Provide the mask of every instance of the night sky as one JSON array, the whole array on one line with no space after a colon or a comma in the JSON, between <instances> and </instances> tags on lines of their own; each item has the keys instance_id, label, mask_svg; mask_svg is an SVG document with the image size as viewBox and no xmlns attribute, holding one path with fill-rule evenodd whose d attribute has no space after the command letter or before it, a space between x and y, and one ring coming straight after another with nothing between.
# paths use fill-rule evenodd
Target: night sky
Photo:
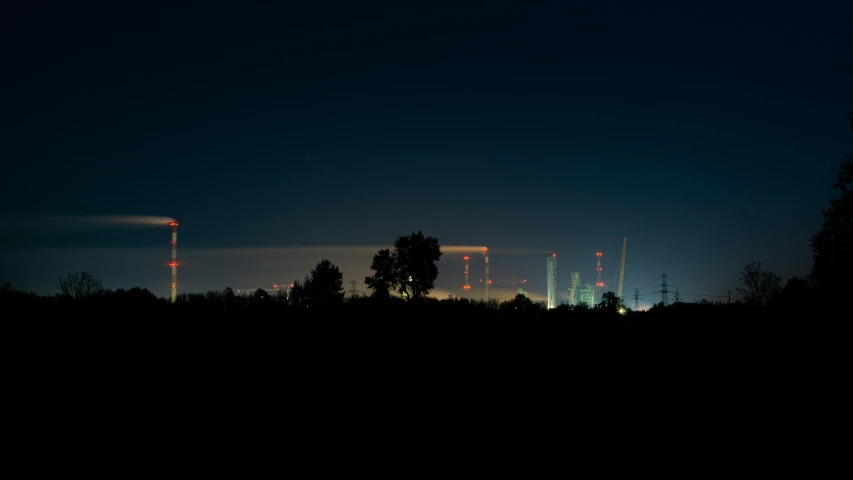
<instances>
[{"instance_id":1,"label":"night sky","mask_svg":"<svg viewBox=\"0 0 853 480\"><path fill-rule=\"evenodd\" d=\"M80 228L54 219L86 215L160 215L178 219L179 291L268 287L303 277L324 256L343 268L345 282L358 279L360 292L374 250L418 229L448 245L489 245L494 295L507 299L512 276L527 278L532 299L545 297L546 256L556 252L560 300L565 301L571 271L580 271L583 283L595 283L595 251L604 252L604 282L615 292L623 237L629 237L624 293L627 303L638 288L646 306L656 300L662 272L686 300L720 300L738 285L739 270L753 258L785 278L806 275L811 264L809 241L831 196L836 168L853 147L846 113L853 109L853 2L551 2L533 0L513 2L348 2L109 2L5 2L0 11L3 58L0 121L2 245L0 280L37 293L54 293L57 275L85 269L97 274L109 288L141 286L167 297L169 288L169 227ZM435 296L463 295L463 253L447 251L441 261ZM472 255L472 291L478 294L483 255Z\"/></svg>"}]
</instances>

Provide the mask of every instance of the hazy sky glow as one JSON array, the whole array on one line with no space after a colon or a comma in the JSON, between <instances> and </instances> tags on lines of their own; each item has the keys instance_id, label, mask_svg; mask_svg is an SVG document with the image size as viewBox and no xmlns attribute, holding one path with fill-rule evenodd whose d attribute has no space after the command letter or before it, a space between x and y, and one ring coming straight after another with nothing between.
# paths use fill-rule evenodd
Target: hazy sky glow
<instances>
[{"instance_id":1,"label":"hazy sky glow","mask_svg":"<svg viewBox=\"0 0 853 480\"><path fill-rule=\"evenodd\" d=\"M179 224L179 291L262 287L303 277L323 257L340 265L347 281L367 276L372 253L400 235L422 230L447 245L489 247L495 296L510 291L512 276L527 278L532 298L545 296L545 257L556 252L559 292L564 300L573 270L594 284L596 251L604 252L604 282L615 291L623 236L629 237L624 296L639 290L649 305L663 272L688 300L721 295L738 285L738 271L753 258L784 277L807 274L811 261L808 242L828 201L838 164L853 147L845 114L853 108L851 2L800 3L686 2L488 2L488 8L453 2L453 8L395 2L274 4L199 2L118 4L109 9L62 1L49 6L7 1L0 9L0 38L5 46L0 141L5 174L0 175L0 280L39 293L55 291L56 276L84 268L103 278L109 287L145 286L160 295L168 295L169 227L76 221L85 214L175 217ZM445 249L435 295L462 294L465 249ZM471 255L472 296L477 296L483 257Z\"/></svg>"}]
</instances>

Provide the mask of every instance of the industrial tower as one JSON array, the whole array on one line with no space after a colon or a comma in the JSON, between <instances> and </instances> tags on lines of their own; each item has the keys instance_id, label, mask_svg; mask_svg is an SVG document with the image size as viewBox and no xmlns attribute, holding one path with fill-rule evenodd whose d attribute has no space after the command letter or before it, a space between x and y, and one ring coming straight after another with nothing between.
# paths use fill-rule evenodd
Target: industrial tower
<instances>
[{"instance_id":1,"label":"industrial tower","mask_svg":"<svg viewBox=\"0 0 853 480\"><path fill-rule=\"evenodd\" d=\"M484 254L485 258L485 297L487 304L489 300L489 285L491 284L491 280L489 278L489 264L488 249L487 247L483 247Z\"/></svg>"},{"instance_id":2,"label":"industrial tower","mask_svg":"<svg viewBox=\"0 0 853 480\"><path fill-rule=\"evenodd\" d=\"M571 286L569 290L569 304L573 306L578 304L578 287L580 283L580 279L579 272L571 272Z\"/></svg>"},{"instance_id":3,"label":"industrial tower","mask_svg":"<svg viewBox=\"0 0 853 480\"><path fill-rule=\"evenodd\" d=\"M177 255L176 251L178 222L173 221L168 224L172 229L171 247L172 253L172 258L170 263L171 271L171 302L175 304L177 293L176 287L177 271Z\"/></svg>"},{"instance_id":4,"label":"industrial tower","mask_svg":"<svg viewBox=\"0 0 853 480\"><path fill-rule=\"evenodd\" d=\"M626 257L627 242L628 238L624 236L623 242L622 255L618 287L617 296L621 304L623 304L622 299L623 286Z\"/></svg>"},{"instance_id":5,"label":"industrial tower","mask_svg":"<svg viewBox=\"0 0 853 480\"><path fill-rule=\"evenodd\" d=\"M635 311L639 311L639 301L642 297L640 296L639 291L638 289L635 289L635 294L633 295L634 303L634 309Z\"/></svg>"},{"instance_id":6,"label":"industrial tower","mask_svg":"<svg viewBox=\"0 0 853 480\"><path fill-rule=\"evenodd\" d=\"M601 289L604 287L604 283L602 280L602 271L601 262L602 252L596 252L597 262L597 281L595 285L597 289ZM597 299L597 295L595 298Z\"/></svg>"},{"instance_id":7,"label":"industrial tower","mask_svg":"<svg viewBox=\"0 0 853 480\"><path fill-rule=\"evenodd\" d=\"M557 285L556 272L556 254L552 254L552 256L546 258L547 276L547 309L553 309L557 307L556 292Z\"/></svg>"},{"instance_id":8,"label":"industrial tower","mask_svg":"<svg viewBox=\"0 0 853 480\"><path fill-rule=\"evenodd\" d=\"M662 280L660 294L661 292L661 303L666 307L668 303L668 299L667 294L669 293L668 288L667 290L668 285L666 281L667 274L662 274Z\"/></svg>"},{"instance_id":9,"label":"industrial tower","mask_svg":"<svg viewBox=\"0 0 853 480\"><path fill-rule=\"evenodd\" d=\"M464 276L464 284L463 289L466 290L470 290L469 275L469 256L464 256L465 265Z\"/></svg>"},{"instance_id":10,"label":"industrial tower","mask_svg":"<svg viewBox=\"0 0 853 480\"><path fill-rule=\"evenodd\" d=\"M596 286L592 284L585 284L585 288L580 291L580 304L583 304L590 308L595 308L597 293Z\"/></svg>"}]
</instances>

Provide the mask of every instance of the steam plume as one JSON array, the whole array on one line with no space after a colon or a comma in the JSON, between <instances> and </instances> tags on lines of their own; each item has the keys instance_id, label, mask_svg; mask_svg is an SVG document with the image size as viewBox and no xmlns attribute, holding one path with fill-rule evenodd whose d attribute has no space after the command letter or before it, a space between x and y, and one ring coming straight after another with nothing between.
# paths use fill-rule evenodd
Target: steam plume
<instances>
[{"instance_id":1,"label":"steam plume","mask_svg":"<svg viewBox=\"0 0 853 480\"><path fill-rule=\"evenodd\" d=\"M170 217L162 216L126 215L13 215L11 216L3 216L1 222L5 224L13 224L41 230L75 230L97 228L111 228L133 226L166 226L174 220Z\"/></svg>"},{"instance_id":2,"label":"steam plume","mask_svg":"<svg viewBox=\"0 0 853 480\"><path fill-rule=\"evenodd\" d=\"M499 248L490 248L489 250L490 254L509 255L527 255L540 254L549 255L555 252L554 251L531 249L506 249L498 247Z\"/></svg>"},{"instance_id":3,"label":"steam plume","mask_svg":"<svg viewBox=\"0 0 853 480\"><path fill-rule=\"evenodd\" d=\"M126 215L104 215L102 216L86 216L80 217L81 223L86 223L100 225L126 225L149 226L165 226L174 221L172 217L158 216Z\"/></svg>"},{"instance_id":4,"label":"steam plume","mask_svg":"<svg viewBox=\"0 0 853 480\"><path fill-rule=\"evenodd\" d=\"M444 253L473 253L482 252L485 246L472 246L450 245L441 245L440 250Z\"/></svg>"},{"instance_id":5,"label":"steam plume","mask_svg":"<svg viewBox=\"0 0 853 480\"><path fill-rule=\"evenodd\" d=\"M489 247L489 254L517 255L540 254L550 255L553 252L545 250L527 249L494 248ZM480 253L484 251L485 246L480 246L442 245L440 250L444 253Z\"/></svg>"}]
</instances>

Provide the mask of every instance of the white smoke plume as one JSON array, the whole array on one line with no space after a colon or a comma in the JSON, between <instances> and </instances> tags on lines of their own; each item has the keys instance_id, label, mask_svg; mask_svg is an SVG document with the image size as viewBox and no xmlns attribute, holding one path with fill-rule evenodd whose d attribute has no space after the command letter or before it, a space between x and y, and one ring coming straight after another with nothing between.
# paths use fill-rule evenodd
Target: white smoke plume
<instances>
[{"instance_id":1,"label":"white smoke plume","mask_svg":"<svg viewBox=\"0 0 853 480\"><path fill-rule=\"evenodd\" d=\"M488 252L493 255L495 254L502 255L540 255L538 254L550 255L555 252L546 250L526 249L507 249L498 247L493 249L491 247Z\"/></svg>"},{"instance_id":2,"label":"white smoke plume","mask_svg":"<svg viewBox=\"0 0 853 480\"><path fill-rule=\"evenodd\" d=\"M74 230L98 228L110 228L134 226L167 226L171 222L176 221L172 218L165 216L119 215L13 215L1 217L0 221L4 224L13 224L41 230Z\"/></svg>"},{"instance_id":3,"label":"white smoke plume","mask_svg":"<svg viewBox=\"0 0 853 480\"><path fill-rule=\"evenodd\" d=\"M221 255L230 255L234 256L251 255L267 255L273 257L277 255L325 255L337 253L359 254L370 255L376 254L381 249L393 249L393 246L364 246L342 245L335 245L331 246L296 246L274 247L238 247L234 248L226 247L203 247L195 249L204 252L204 251L215 252Z\"/></svg>"},{"instance_id":4,"label":"white smoke plume","mask_svg":"<svg viewBox=\"0 0 853 480\"><path fill-rule=\"evenodd\" d=\"M77 219L80 223L84 223L96 225L113 226L123 225L130 226L166 226L171 222L175 222L174 218L163 216L121 215L90 215L88 216L82 216Z\"/></svg>"},{"instance_id":5,"label":"white smoke plume","mask_svg":"<svg viewBox=\"0 0 853 480\"><path fill-rule=\"evenodd\" d=\"M483 252L485 247L483 246L472 246L450 245L441 245L440 249L442 253L474 253Z\"/></svg>"},{"instance_id":6,"label":"white smoke plume","mask_svg":"<svg viewBox=\"0 0 853 480\"><path fill-rule=\"evenodd\" d=\"M546 250L526 249L496 248L488 247L488 251L490 255L498 254L503 255L525 255L542 254L549 255L554 253ZM442 253L483 253L486 247L487 246L482 246L442 245L441 248Z\"/></svg>"}]
</instances>

